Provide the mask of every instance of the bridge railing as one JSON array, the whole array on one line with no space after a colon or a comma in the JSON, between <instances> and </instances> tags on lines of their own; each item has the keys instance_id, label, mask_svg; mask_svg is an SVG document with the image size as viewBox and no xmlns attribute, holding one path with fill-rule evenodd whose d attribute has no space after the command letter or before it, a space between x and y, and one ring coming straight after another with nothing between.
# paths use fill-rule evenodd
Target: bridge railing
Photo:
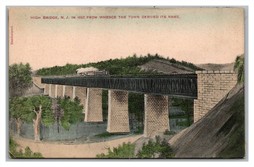
<instances>
[{"instance_id":1,"label":"bridge railing","mask_svg":"<svg viewBox=\"0 0 254 167\"><path fill-rule=\"evenodd\" d=\"M156 94L174 96L180 97L195 98L197 97L197 78L196 74L175 74L173 75L161 75L155 76L157 75L145 76L97 76L75 77L62 77L52 78L50 77L46 78L42 78L42 83L62 85L78 86L92 88L116 89L151 94Z\"/></svg>"}]
</instances>

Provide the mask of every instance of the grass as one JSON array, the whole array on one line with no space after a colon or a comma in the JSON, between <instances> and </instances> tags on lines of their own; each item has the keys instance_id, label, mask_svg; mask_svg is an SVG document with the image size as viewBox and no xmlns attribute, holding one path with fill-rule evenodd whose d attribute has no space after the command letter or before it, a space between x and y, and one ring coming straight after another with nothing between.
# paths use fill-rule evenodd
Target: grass
<instances>
[{"instance_id":1,"label":"grass","mask_svg":"<svg viewBox=\"0 0 254 167\"><path fill-rule=\"evenodd\" d=\"M95 135L95 137L102 138L108 138L113 136L126 135L126 133L113 133L106 132L99 134Z\"/></svg>"},{"instance_id":2,"label":"grass","mask_svg":"<svg viewBox=\"0 0 254 167\"><path fill-rule=\"evenodd\" d=\"M26 147L25 150L21 150L21 148L18 152L17 150L18 144L15 142L13 138L10 138L9 141L9 154L10 158L15 159L36 159L43 158L42 154L37 152L33 153L29 147Z\"/></svg>"},{"instance_id":3,"label":"grass","mask_svg":"<svg viewBox=\"0 0 254 167\"><path fill-rule=\"evenodd\" d=\"M243 93L242 95L236 103L234 103L230 109L231 112L235 112L219 131L217 134L218 135L222 133L225 135L229 135L227 143L228 143L227 147L222 150L219 154L219 157L224 158L243 158L245 155L245 136L244 117L244 97ZM235 127L234 131L231 130Z\"/></svg>"},{"instance_id":4,"label":"grass","mask_svg":"<svg viewBox=\"0 0 254 167\"><path fill-rule=\"evenodd\" d=\"M142 148L138 151L137 155L135 155L135 144L129 143L131 142L125 143L124 143L116 148L115 147L111 150L112 149L108 148L108 152L109 153L105 154L104 153L96 155L97 158L115 158L113 159L119 158L123 159L123 158L127 159L134 158L173 158L174 156L173 151L171 147L165 139L162 140L159 136L156 136L156 140L155 141L151 140L148 141L148 143L143 143L143 144Z\"/></svg>"},{"instance_id":5,"label":"grass","mask_svg":"<svg viewBox=\"0 0 254 167\"><path fill-rule=\"evenodd\" d=\"M130 142L128 143L123 143L123 144L118 146L117 148L113 148L112 151L109 147L108 152L109 153L105 154L103 153L96 156L98 158L122 158L120 159L125 158L135 158L135 152L134 154L135 149L135 145L130 143Z\"/></svg>"}]
</instances>

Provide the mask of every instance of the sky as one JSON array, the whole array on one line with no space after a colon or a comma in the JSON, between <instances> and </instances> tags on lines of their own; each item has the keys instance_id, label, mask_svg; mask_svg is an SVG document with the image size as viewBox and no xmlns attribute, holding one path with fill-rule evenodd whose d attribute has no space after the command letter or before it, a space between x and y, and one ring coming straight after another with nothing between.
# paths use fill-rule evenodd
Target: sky
<instances>
[{"instance_id":1,"label":"sky","mask_svg":"<svg viewBox=\"0 0 254 167\"><path fill-rule=\"evenodd\" d=\"M134 54L141 55L153 54L157 53L162 56L190 62L197 64L206 63L229 63L234 61L236 56L244 53L244 12L243 8L154 8L119 8L65 7L9 7L9 64L18 63L29 63L34 71L35 70L43 67L62 66L66 64L83 64L117 58L122 58L130 56Z\"/></svg>"}]
</instances>

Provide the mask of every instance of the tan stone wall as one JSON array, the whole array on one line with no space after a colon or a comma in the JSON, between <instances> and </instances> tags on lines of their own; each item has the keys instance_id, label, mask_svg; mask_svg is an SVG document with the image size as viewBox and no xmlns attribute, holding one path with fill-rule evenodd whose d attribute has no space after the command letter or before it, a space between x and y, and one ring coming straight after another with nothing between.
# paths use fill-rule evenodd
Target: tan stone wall
<instances>
[{"instance_id":1,"label":"tan stone wall","mask_svg":"<svg viewBox=\"0 0 254 167\"><path fill-rule=\"evenodd\" d=\"M69 96L72 100L73 96L73 86L65 86L65 96L67 96L68 97Z\"/></svg>"},{"instance_id":2,"label":"tan stone wall","mask_svg":"<svg viewBox=\"0 0 254 167\"><path fill-rule=\"evenodd\" d=\"M164 130L169 130L169 124L168 105L168 96L156 95L145 94L145 111L144 136L147 137L151 137L157 134L158 133L162 133L166 131Z\"/></svg>"},{"instance_id":3,"label":"tan stone wall","mask_svg":"<svg viewBox=\"0 0 254 167\"><path fill-rule=\"evenodd\" d=\"M55 98L56 86L57 85L51 84L51 92L50 97Z\"/></svg>"},{"instance_id":4,"label":"tan stone wall","mask_svg":"<svg viewBox=\"0 0 254 167\"><path fill-rule=\"evenodd\" d=\"M32 78L32 82L37 86L40 88L45 88L45 85L47 84L42 84L41 81L41 77L39 77L33 76Z\"/></svg>"},{"instance_id":5,"label":"tan stone wall","mask_svg":"<svg viewBox=\"0 0 254 167\"><path fill-rule=\"evenodd\" d=\"M63 97L63 85L57 85L57 97Z\"/></svg>"},{"instance_id":6,"label":"tan stone wall","mask_svg":"<svg viewBox=\"0 0 254 167\"><path fill-rule=\"evenodd\" d=\"M108 120L107 131L111 133L126 132L130 132L129 125L128 103L128 92L126 91L109 90L108 95Z\"/></svg>"},{"instance_id":7,"label":"tan stone wall","mask_svg":"<svg viewBox=\"0 0 254 167\"><path fill-rule=\"evenodd\" d=\"M198 121L201 118L219 102L236 84L237 82L237 74L232 71L197 71L197 79L198 95L198 99L194 100L194 122Z\"/></svg>"},{"instance_id":8,"label":"tan stone wall","mask_svg":"<svg viewBox=\"0 0 254 167\"><path fill-rule=\"evenodd\" d=\"M49 84L45 84L44 93L44 95L49 95Z\"/></svg>"},{"instance_id":9,"label":"tan stone wall","mask_svg":"<svg viewBox=\"0 0 254 167\"><path fill-rule=\"evenodd\" d=\"M103 121L102 110L102 89L100 88L87 88L87 97L85 107L85 122L101 122Z\"/></svg>"},{"instance_id":10,"label":"tan stone wall","mask_svg":"<svg viewBox=\"0 0 254 167\"><path fill-rule=\"evenodd\" d=\"M75 96L79 98L80 100L80 102L83 106L85 112L86 95L87 92L85 87L76 87L75 90Z\"/></svg>"},{"instance_id":11,"label":"tan stone wall","mask_svg":"<svg viewBox=\"0 0 254 167\"><path fill-rule=\"evenodd\" d=\"M49 97L52 97L52 84L49 84L49 95L48 93Z\"/></svg>"}]
</instances>

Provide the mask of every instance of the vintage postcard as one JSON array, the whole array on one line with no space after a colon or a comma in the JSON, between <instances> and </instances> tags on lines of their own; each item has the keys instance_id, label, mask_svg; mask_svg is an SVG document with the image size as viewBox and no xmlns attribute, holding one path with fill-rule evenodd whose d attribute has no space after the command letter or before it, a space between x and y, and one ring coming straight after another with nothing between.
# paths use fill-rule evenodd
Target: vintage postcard
<instances>
[{"instance_id":1,"label":"vintage postcard","mask_svg":"<svg viewBox=\"0 0 254 167\"><path fill-rule=\"evenodd\" d=\"M245 8L240 7L61 7L8 7L9 84L9 101L8 118L9 148L8 153L10 159L31 158L78 158L163 159L200 158L246 159L245 116L244 100L245 14Z\"/></svg>"}]
</instances>

